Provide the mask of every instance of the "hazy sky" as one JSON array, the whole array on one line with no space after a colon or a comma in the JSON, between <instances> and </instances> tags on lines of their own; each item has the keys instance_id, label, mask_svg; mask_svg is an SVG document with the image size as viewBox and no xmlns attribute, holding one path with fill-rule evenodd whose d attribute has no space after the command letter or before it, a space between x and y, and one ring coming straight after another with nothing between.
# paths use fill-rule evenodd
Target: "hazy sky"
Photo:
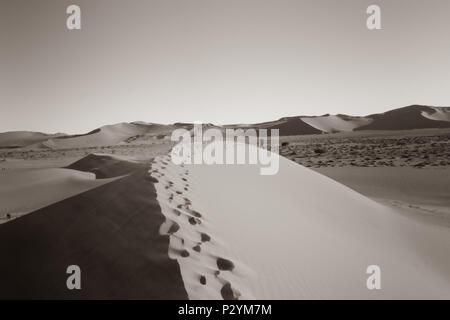
<instances>
[{"instance_id":1,"label":"hazy sky","mask_svg":"<svg viewBox=\"0 0 450 320\"><path fill-rule=\"evenodd\" d=\"M21 130L76 133L86 132L105 124L137 120L162 123L202 121L220 124L272 120L291 115L318 115L326 113L341 113L365 115L411 104L450 105L450 0L444 0L327 0L160 0L156 1L122 0L38 0L0 0L0 131ZM71 4L79 4L82 11L82 30L71 31L66 29L66 7ZM371 4L378 4L382 11L382 30L370 31L366 28L366 8Z\"/></svg>"}]
</instances>

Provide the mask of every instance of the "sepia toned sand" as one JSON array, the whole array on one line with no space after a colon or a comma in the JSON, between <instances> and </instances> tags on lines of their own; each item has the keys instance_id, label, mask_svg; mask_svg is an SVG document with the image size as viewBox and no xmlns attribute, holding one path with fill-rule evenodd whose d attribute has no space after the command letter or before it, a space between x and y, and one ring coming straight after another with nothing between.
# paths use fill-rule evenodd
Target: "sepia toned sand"
<instances>
[{"instance_id":1,"label":"sepia toned sand","mask_svg":"<svg viewBox=\"0 0 450 320\"><path fill-rule=\"evenodd\" d=\"M273 176L260 176L258 166L244 165L198 165L176 166L163 157L158 157L152 174L158 179L157 190L163 213L166 217L166 226L160 231L170 236L169 256L179 262L186 289L190 298L198 299L225 298L221 290L228 290L228 298L289 299L381 299L450 298L450 228L427 224L409 218L350 189L339 183L285 159L280 159L280 172ZM366 267L375 263L383 269L384 285L381 291L370 291L365 287ZM229 270L221 270L218 263L221 258L228 260L233 267ZM201 241L204 234L208 235L209 241Z\"/></svg>"},{"instance_id":2,"label":"sepia toned sand","mask_svg":"<svg viewBox=\"0 0 450 320\"><path fill-rule=\"evenodd\" d=\"M364 131L282 137L280 172L273 176L261 176L257 165L173 165L169 154L172 144L167 140L168 128L142 123L120 130L117 126L83 135L67 137L67 146L0 149L0 251L3 259L0 265L0 298L201 299L437 299L450 298L450 223L449 180L449 129L429 129L394 131ZM68 291L65 286L67 265L80 264L82 274L82 291ZM378 264L382 271L382 291L366 289L366 266ZM345 131L348 127L331 117L320 125ZM295 133L296 118L279 122L288 133ZM147 126L145 132L133 131L136 126ZM115 138L121 140L117 145L95 145L114 142ZM103 141L101 135L108 131L110 136ZM170 128L183 127L187 124L177 124Z\"/></svg>"},{"instance_id":3,"label":"sepia toned sand","mask_svg":"<svg viewBox=\"0 0 450 320\"><path fill-rule=\"evenodd\" d=\"M0 225L0 251L3 257L0 267L0 298L7 299L186 299L187 295L181 278L178 264L168 257L169 237L160 235L159 228L165 219L161 213L152 179L148 175L150 163L143 163L139 169L135 168L129 175L88 191L56 203L4 224ZM66 290L66 268L74 263L82 269L82 290ZM92 165L94 159L88 159Z\"/></svg>"},{"instance_id":4,"label":"sepia toned sand","mask_svg":"<svg viewBox=\"0 0 450 320\"><path fill-rule=\"evenodd\" d=\"M443 225L450 226L450 198L449 194L450 182L450 167L431 169L426 169L418 170L414 168L401 168L383 167L373 168L355 167L335 168L331 167L329 168L316 168L314 170L326 176L347 186L364 195L384 204L410 212L413 217Z\"/></svg>"},{"instance_id":5,"label":"sepia toned sand","mask_svg":"<svg viewBox=\"0 0 450 320\"><path fill-rule=\"evenodd\" d=\"M0 172L0 223L8 222L10 220L46 206L89 190L110 182L115 179L96 179L94 174L75 170L58 168L50 169L28 169L5 172Z\"/></svg>"}]
</instances>

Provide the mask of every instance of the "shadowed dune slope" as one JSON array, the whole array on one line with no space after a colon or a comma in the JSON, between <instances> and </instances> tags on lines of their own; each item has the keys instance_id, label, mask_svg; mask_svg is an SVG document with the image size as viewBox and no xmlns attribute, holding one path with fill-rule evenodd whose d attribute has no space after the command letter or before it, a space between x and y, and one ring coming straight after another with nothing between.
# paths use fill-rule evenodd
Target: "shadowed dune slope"
<instances>
[{"instance_id":1,"label":"shadowed dune slope","mask_svg":"<svg viewBox=\"0 0 450 320\"><path fill-rule=\"evenodd\" d=\"M389 111L384 113L367 116L367 118L373 118L372 122L366 125L354 129L357 130L404 130L413 129L436 128L450 128L450 122L444 121L432 120L422 115L426 112L433 113L436 111L430 107L426 106L413 105Z\"/></svg>"},{"instance_id":2,"label":"shadowed dune slope","mask_svg":"<svg viewBox=\"0 0 450 320\"><path fill-rule=\"evenodd\" d=\"M148 168L142 165L141 169L128 176L36 211L28 215L0 226L0 251L4 258L0 264L0 299L18 298L107 299L183 299L187 297L177 262L168 258L169 237L159 235L159 227L165 221L156 198L156 193L152 178L148 177ZM66 286L67 277L66 270L69 265L78 265L81 269L81 290L68 290Z\"/></svg>"},{"instance_id":3,"label":"shadowed dune slope","mask_svg":"<svg viewBox=\"0 0 450 320\"><path fill-rule=\"evenodd\" d=\"M267 127L267 129L279 129L279 135L282 136L298 135L309 134L319 134L323 132L319 130L306 123L296 116L292 118L288 118L285 122L271 126Z\"/></svg>"},{"instance_id":4,"label":"shadowed dune slope","mask_svg":"<svg viewBox=\"0 0 450 320\"><path fill-rule=\"evenodd\" d=\"M72 169L80 171L90 172L95 174L97 179L109 178L124 175L142 168L142 164L126 158L107 154L91 154L66 167L68 169Z\"/></svg>"}]
</instances>

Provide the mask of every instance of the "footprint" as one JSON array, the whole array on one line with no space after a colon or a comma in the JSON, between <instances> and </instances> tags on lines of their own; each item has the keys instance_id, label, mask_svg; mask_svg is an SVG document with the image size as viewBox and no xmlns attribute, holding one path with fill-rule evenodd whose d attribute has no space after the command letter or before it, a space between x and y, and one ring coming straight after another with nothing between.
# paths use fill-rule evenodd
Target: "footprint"
<instances>
[{"instance_id":1,"label":"footprint","mask_svg":"<svg viewBox=\"0 0 450 320\"><path fill-rule=\"evenodd\" d=\"M211 238L208 234L204 233L201 233L201 242L206 242L211 240Z\"/></svg>"},{"instance_id":2,"label":"footprint","mask_svg":"<svg viewBox=\"0 0 450 320\"><path fill-rule=\"evenodd\" d=\"M202 217L202 215L196 211L194 210L190 210L190 213L194 216L198 218Z\"/></svg>"},{"instance_id":3,"label":"footprint","mask_svg":"<svg viewBox=\"0 0 450 320\"><path fill-rule=\"evenodd\" d=\"M177 222L173 221L172 222L172 223L168 231L166 232L169 234L173 234L177 232L180 228L179 224Z\"/></svg>"},{"instance_id":4,"label":"footprint","mask_svg":"<svg viewBox=\"0 0 450 320\"><path fill-rule=\"evenodd\" d=\"M217 260L217 265L219 269L220 270L231 271L234 269L234 265L232 261L222 258L219 257Z\"/></svg>"},{"instance_id":5,"label":"footprint","mask_svg":"<svg viewBox=\"0 0 450 320\"><path fill-rule=\"evenodd\" d=\"M182 250L180 253L181 256L184 257L188 257L190 255L188 251L186 250Z\"/></svg>"},{"instance_id":6,"label":"footprint","mask_svg":"<svg viewBox=\"0 0 450 320\"><path fill-rule=\"evenodd\" d=\"M221 294L223 299L226 300L237 300L238 298L235 294L229 282L225 283L221 290Z\"/></svg>"}]
</instances>

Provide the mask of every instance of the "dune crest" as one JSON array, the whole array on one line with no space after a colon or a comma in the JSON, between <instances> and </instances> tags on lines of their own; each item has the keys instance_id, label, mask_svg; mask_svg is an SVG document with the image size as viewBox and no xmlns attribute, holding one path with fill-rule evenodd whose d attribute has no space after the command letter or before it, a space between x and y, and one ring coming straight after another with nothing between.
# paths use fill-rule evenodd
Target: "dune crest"
<instances>
[{"instance_id":1,"label":"dune crest","mask_svg":"<svg viewBox=\"0 0 450 320\"><path fill-rule=\"evenodd\" d=\"M207 230L211 239L222 239L212 251L224 250L233 263L245 266L242 276L230 281L231 285L245 284L245 288L257 299L331 299L379 299L450 298L450 234L448 229L420 223L403 216L328 178L284 158L280 159L280 173L273 176L260 176L258 165L191 165L176 167L167 156L154 173L160 182L157 187L158 199L168 222L177 222L174 230L168 225L162 228L171 235L171 247L181 249L188 248L189 258L172 252L172 256L178 260L189 297L206 298L217 297L217 286L212 290L201 290L201 276L197 270L204 270L205 262L191 248L196 244L201 243L199 230ZM382 290L367 290L366 285L367 275L366 270L369 265L379 265L382 272ZM202 222L197 231L190 230L189 215L183 208L182 196L189 199L189 207L202 214ZM211 272L217 267L211 261L205 264ZM189 175L187 188L183 179L184 169ZM175 209L181 204L179 216Z\"/></svg>"},{"instance_id":2,"label":"dune crest","mask_svg":"<svg viewBox=\"0 0 450 320\"><path fill-rule=\"evenodd\" d=\"M170 258L178 261L186 290L190 299L221 299L230 300L255 298L249 289L249 281L256 276L251 270L233 257L226 243L216 236L214 225L210 223L207 212L199 212L196 207L191 201L190 180L190 172L184 165L178 166L172 163L169 156L161 156L156 158L152 164L151 176L158 180L155 187L162 212L166 218L165 222L160 226L160 234L170 236L169 254Z\"/></svg>"}]
</instances>

